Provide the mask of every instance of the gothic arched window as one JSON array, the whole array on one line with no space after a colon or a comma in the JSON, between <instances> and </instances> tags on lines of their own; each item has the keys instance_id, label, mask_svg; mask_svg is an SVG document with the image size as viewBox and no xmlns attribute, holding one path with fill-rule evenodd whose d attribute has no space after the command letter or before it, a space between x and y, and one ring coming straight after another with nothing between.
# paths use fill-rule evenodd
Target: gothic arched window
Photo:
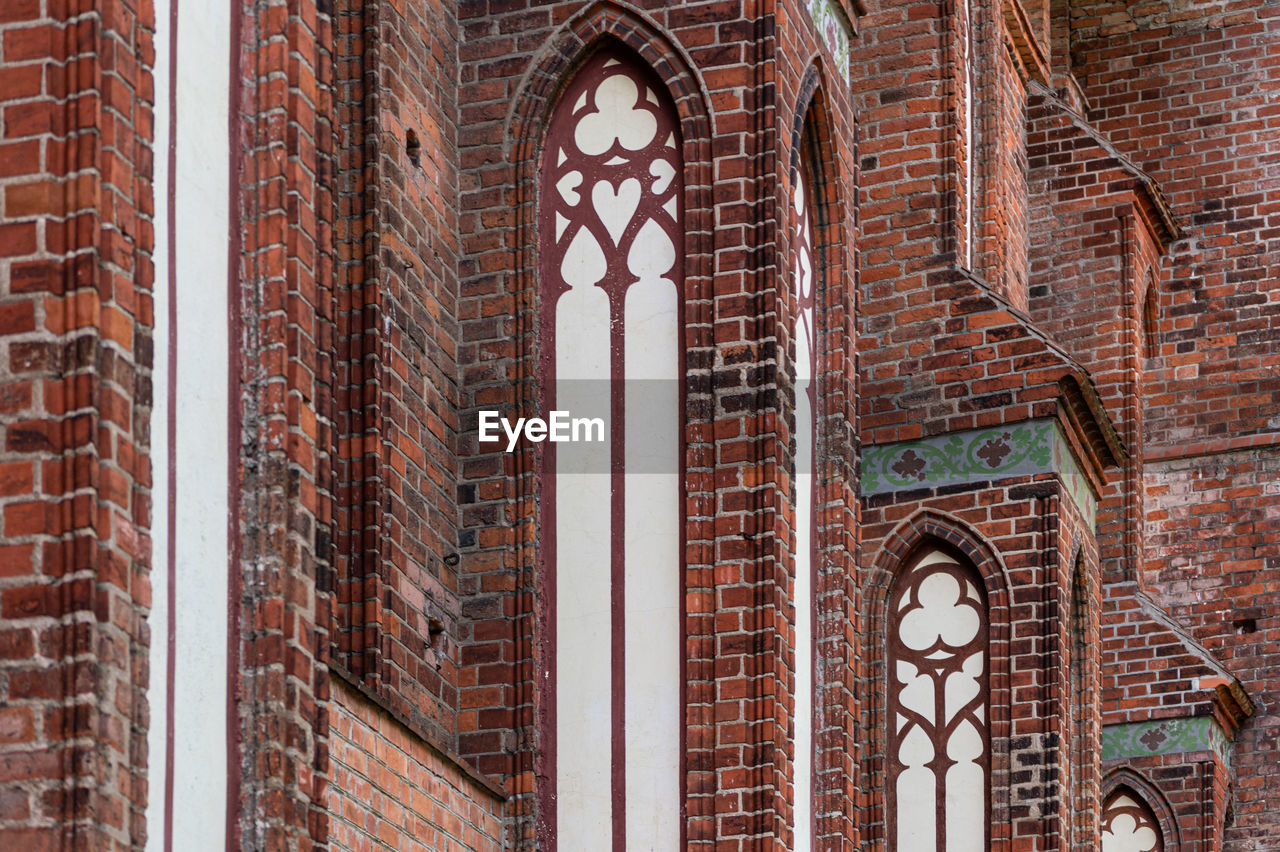
<instances>
[{"instance_id":1,"label":"gothic arched window","mask_svg":"<svg viewBox=\"0 0 1280 852\"><path fill-rule=\"evenodd\" d=\"M1159 292L1154 274L1149 271L1145 280L1142 301L1142 315L1141 319L1143 343L1143 356L1147 358L1155 358L1159 353Z\"/></svg>"},{"instance_id":2,"label":"gothic arched window","mask_svg":"<svg viewBox=\"0 0 1280 852\"><path fill-rule=\"evenodd\" d=\"M897 577L889 600L887 643L888 720L887 791L890 846L897 852L979 852L989 848L989 809L990 763L988 687L989 657L989 615L985 595L977 573L941 549L927 549Z\"/></svg>"},{"instance_id":3,"label":"gothic arched window","mask_svg":"<svg viewBox=\"0 0 1280 852\"><path fill-rule=\"evenodd\" d=\"M542 524L540 541L549 611L544 630L546 728L542 732L554 792L545 799L560 850L600 848L604 837L628 846L628 838L652 848L677 849L681 835L682 679L683 475L682 412L683 160L677 113L668 93L651 71L626 52L605 50L588 60L569 83L550 119L541 161L539 207L539 377L543 415L602 421L604 440L542 444Z\"/></svg>"},{"instance_id":4,"label":"gothic arched window","mask_svg":"<svg viewBox=\"0 0 1280 852\"><path fill-rule=\"evenodd\" d=\"M1159 824L1153 812L1140 797L1126 788L1120 787L1108 798L1103 810L1101 823L1102 829L1102 852L1163 852L1164 846Z\"/></svg>"}]
</instances>

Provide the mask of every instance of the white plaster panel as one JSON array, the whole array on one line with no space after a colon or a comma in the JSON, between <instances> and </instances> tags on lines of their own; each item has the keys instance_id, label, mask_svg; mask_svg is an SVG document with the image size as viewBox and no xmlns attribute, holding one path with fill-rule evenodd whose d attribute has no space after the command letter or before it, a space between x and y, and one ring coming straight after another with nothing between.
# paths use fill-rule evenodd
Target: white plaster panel
<instances>
[{"instance_id":1,"label":"white plaster panel","mask_svg":"<svg viewBox=\"0 0 1280 852\"><path fill-rule=\"evenodd\" d=\"M649 277L628 288L624 307L625 409L625 459L628 472L625 477L625 635L626 683L625 702L626 816L628 849L677 851L680 845L680 768L682 735L680 662L682 653L680 520L681 514L678 292L668 279ZM668 246L671 241L654 228ZM650 233L642 230L636 242Z\"/></svg>"},{"instance_id":2,"label":"white plaster panel","mask_svg":"<svg viewBox=\"0 0 1280 852\"><path fill-rule=\"evenodd\" d=\"M1108 823L1102 834L1102 852L1152 852L1160 847L1160 836L1145 814L1146 808L1127 795L1121 792L1108 802L1103 817L1104 823ZM1116 811L1123 811L1122 813L1112 814Z\"/></svg>"},{"instance_id":3,"label":"white plaster panel","mask_svg":"<svg viewBox=\"0 0 1280 852\"><path fill-rule=\"evenodd\" d=\"M914 650L925 650L940 640L946 644L955 647L962 646L976 635L981 626L980 617L972 607L960 604L962 588L955 578L947 574L935 573L925 579L919 586L919 608L908 612L901 620L899 635L905 645Z\"/></svg>"},{"instance_id":4,"label":"white plaster panel","mask_svg":"<svg viewBox=\"0 0 1280 852\"><path fill-rule=\"evenodd\" d=\"M793 599L795 618L794 773L794 847L797 852L808 852L812 848L814 717L814 591L812 577L814 567L812 534L815 449L815 415L809 393L814 377L814 352L813 309L809 300L814 286L805 180L802 168L798 173L793 199L796 227L796 260L793 272L793 282L801 307L796 313L793 329L796 351L795 367L796 445L794 476L796 500Z\"/></svg>"},{"instance_id":5,"label":"white plaster panel","mask_svg":"<svg viewBox=\"0 0 1280 852\"><path fill-rule=\"evenodd\" d=\"M598 217L607 230L615 245L619 243L627 226L634 216L640 202L642 191L640 181L635 178L629 178L622 181L616 186L606 180L597 181L592 188L592 204Z\"/></svg>"},{"instance_id":6,"label":"white plaster panel","mask_svg":"<svg viewBox=\"0 0 1280 852\"><path fill-rule=\"evenodd\" d=\"M198 838L201 848L220 849L226 846L227 780L233 768L228 765L229 496L229 276L227 248L231 225L228 122L231 70L230 7L225 4L182 4L177 18L175 203L173 214L176 260L176 378L174 447L176 453L174 526L176 530L175 599L176 625L174 696L173 838L178 849Z\"/></svg>"},{"instance_id":7,"label":"white plaster panel","mask_svg":"<svg viewBox=\"0 0 1280 852\"><path fill-rule=\"evenodd\" d=\"M150 418L151 458L153 467L152 498L152 607L148 618L151 631L149 654L148 798L145 818L148 829L145 852L162 852L164 840L164 794L167 772L167 716L169 641L169 570L168 541L174 524L169 507L169 414L172 403L167 392L170 369L168 352L170 293L168 280L170 213L168 201L170 121L169 96L171 91L170 0L156 0L154 91L154 241L154 332L153 405Z\"/></svg>"},{"instance_id":8,"label":"white plaster panel","mask_svg":"<svg viewBox=\"0 0 1280 852\"><path fill-rule=\"evenodd\" d=\"M813 660L814 644L811 523L812 517L813 417L808 395L800 392L797 396L796 508L794 601L795 613L795 742L794 777L795 849L799 852L808 852L812 841L810 827L813 813L812 786L814 734L813 729L813 693L814 685Z\"/></svg>"},{"instance_id":9,"label":"white plaster panel","mask_svg":"<svg viewBox=\"0 0 1280 852\"><path fill-rule=\"evenodd\" d=\"M601 155L617 142L625 149L635 151L644 147L652 141L657 130L657 121L652 112L637 107L639 94L636 84L624 74L616 74L605 79L595 90L595 110L581 119L575 127L574 141L582 152L591 156Z\"/></svg>"},{"instance_id":10,"label":"white plaster panel","mask_svg":"<svg viewBox=\"0 0 1280 852\"><path fill-rule=\"evenodd\" d=\"M916 666L906 661L896 661L896 677L902 685L897 697L902 706L917 713L925 720L931 724L935 722L935 694L934 681L926 674L920 673Z\"/></svg>"},{"instance_id":11,"label":"white plaster panel","mask_svg":"<svg viewBox=\"0 0 1280 852\"><path fill-rule=\"evenodd\" d=\"M978 696L981 684L980 679L984 669L984 655L979 652L971 655L963 662L961 670L948 675L945 681L945 719L952 719L961 709Z\"/></svg>"},{"instance_id":12,"label":"white plaster panel","mask_svg":"<svg viewBox=\"0 0 1280 852\"><path fill-rule=\"evenodd\" d=\"M905 737L899 755L908 768L898 776L896 790L896 831L897 841L896 852L936 852L936 787L934 773L922 765L933 757L933 749L926 735L917 728Z\"/></svg>"},{"instance_id":13,"label":"white plaster panel","mask_svg":"<svg viewBox=\"0 0 1280 852\"><path fill-rule=\"evenodd\" d=\"M590 849L610 835L612 815L611 782L611 706L609 701L612 645L611 620L611 484L608 442L563 442L556 445L555 527L556 531L556 739L557 836L560 849ZM588 261L570 270L568 258L562 268L573 288L561 296L556 308L556 407L576 415L605 416L607 436L609 372L609 308L606 293L592 285L599 277Z\"/></svg>"},{"instance_id":14,"label":"white plaster panel","mask_svg":"<svg viewBox=\"0 0 1280 852\"><path fill-rule=\"evenodd\" d=\"M983 852L986 841L985 799L987 792L987 781L982 767L967 759L950 767L946 776L946 806L947 852ZM965 721L948 742L948 754L953 759L962 754L976 758L982 751L982 736Z\"/></svg>"}]
</instances>

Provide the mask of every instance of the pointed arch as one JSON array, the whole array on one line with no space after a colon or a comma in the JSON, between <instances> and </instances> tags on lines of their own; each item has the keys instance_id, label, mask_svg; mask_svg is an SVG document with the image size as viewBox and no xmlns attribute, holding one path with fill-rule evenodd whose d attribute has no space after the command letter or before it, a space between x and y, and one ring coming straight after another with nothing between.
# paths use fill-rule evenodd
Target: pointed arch
<instances>
[{"instance_id":1,"label":"pointed arch","mask_svg":"<svg viewBox=\"0 0 1280 852\"><path fill-rule=\"evenodd\" d=\"M883 619L889 586L903 563L918 549L931 541L938 541L955 549L972 564L981 576L990 607L995 611L1007 609L1009 584L1005 565L997 552L976 529L961 519L933 508L925 508L904 520L887 536L868 573L866 588L867 616L875 622Z\"/></svg>"},{"instance_id":2,"label":"pointed arch","mask_svg":"<svg viewBox=\"0 0 1280 852\"><path fill-rule=\"evenodd\" d=\"M793 754L793 849L818 848L846 832L855 819L847 791L846 756L855 749L850 678L856 652L846 640L852 627L852 599L847 542L854 524L848 510L853 494L847 490L850 412L846 408L855 381L851 327L856 290L847 279L855 211L844 206L840 147L833 128L820 59L814 58L800 81L791 122L787 168L779 180L782 221L779 286L782 410L794 416L790 460L791 492L779 495L781 513L792 520L792 601L794 605Z\"/></svg>"},{"instance_id":3,"label":"pointed arch","mask_svg":"<svg viewBox=\"0 0 1280 852\"><path fill-rule=\"evenodd\" d=\"M1101 800L1103 804L1101 810L1102 831L1099 843L1105 843L1109 822L1108 811L1119 795L1126 795L1143 808L1156 828L1159 844L1150 852L1179 852L1181 845L1179 827L1173 808L1156 784L1143 773L1133 767L1121 766L1108 771L1102 781ZM1116 852L1131 852L1122 845ZM1116 813L1123 813L1126 807L1122 804ZM1148 852L1139 848L1139 852Z\"/></svg>"},{"instance_id":4,"label":"pointed arch","mask_svg":"<svg viewBox=\"0 0 1280 852\"><path fill-rule=\"evenodd\" d=\"M711 150L713 123L706 86L682 46L671 40L653 20L629 6L606 0L588 5L561 24L529 66L514 97L503 128L502 150L515 173L514 220L510 239L503 242L512 249L514 274L504 288L513 300L513 330L519 352L517 414L536 414L536 333L538 217L538 174L549 119L577 70L602 50L621 50L637 57L656 77L676 108L684 172L682 196L685 322L689 358L708 359L712 346L711 289L714 241L713 176ZM533 492L514 494L516 499L535 499ZM702 410L691 404L690 411Z\"/></svg>"},{"instance_id":5,"label":"pointed arch","mask_svg":"<svg viewBox=\"0 0 1280 852\"><path fill-rule=\"evenodd\" d=\"M684 443L685 167L679 114L662 80L634 52L615 41L601 41L562 87L548 118L539 156L537 196L537 384L541 410L604 423L598 441L542 444L538 457L542 488L538 534L542 593L539 607L542 763L539 826L546 848L593 848L608 836L619 849L640 838L657 849L679 849L684 834ZM606 713L599 708L602 683L612 699Z\"/></svg>"},{"instance_id":6,"label":"pointed arch","mask_svg":"<svg viewBox=\"0 0 1280 852\"><path fill-rule=\"evenodd\" d=\"M788 211L790 263L787 333L790 339L788 366L791 408L795 414L794 449L791 459L793 542L792 598L794 617L793 763L793 849L803 852L813 849L818 834L816 801L822 772L815 731L822 727L819 689L816 679L820 625L823 619L818 607L822 541L820 467L823 448L819 443L818 406L822 348L825 340L822 309L829 277L823 249L830 236L821 226L832 217L824 196L830 181L817 148L810 105L819 96L820 80L812 66L803 83L791 139L790 194L784 209Z\"/></svg>"},{"instance_id":7,"label":"pointed arch","mask_svg":"<svg viewBox=\"0 0 1280 852\"><path fill-rule=\"evenodd\" d=\"M827 86L820 58L816 58L806 69L799 88L791 136L791 170L793 175L806 156L817 166L815 170L821 178L820 191L817 197L822 208L831 212L844 210L846 201L842 196L843 180L839 163L835 155L837 147L833 135L831 110L827 100Z\"/></svg>"},{"instance_id":8,"label":"pointed arch","mask_svg":"<svg viewBox=\"0 0 1280 852\"><path fill-rule=\"evenodd\" d=\"M1091 606L1089 584L1084 548L1077 546L1070 562L1072 566L1068 619L1069 689L1068 717L1070 736L1067 764L1069 782L1067 804L1072 834L1072 849L1090 848L1096 829L1090 831L1087 827L1096 824L1096 755L1091 745L1097 738L1097 722L1095 685L1090 673L1097 670L1097 646L1092 627L1094 616Z\"/></svg>"},{"instance_id":9,"label":"pointed arch","mask_svg":"<svg viewBox=\"0 0 1280 852\"><path fill-rule=\"evenodd\" d=\"M815 698L817 595L820 543L816 508L820 501L816 471L819 461L817 410L819 371L819 348L823 337L816 308L825 273L814 246L816 208L814 193L820 179L803 153L793 159L789 212L791 224L790 333L792 341L790 365L795 446L792 464L793 501L793 609L795 614L794 763L794 850L806 852L812 848L816 831L815 800L816 779ZM802 134L801 147L808 141Z\"/></svg>"},{"instance_id":10,"label":"pointed arch","mask_svg":"<svg viewBox=\"0 0 1280 852\"><path fill-rule=\"evenodd\" d=\"M530 176L524 167L537 162L548 118L569 80L598 51L614 44L632 51L661 80L675 104L681 127L686 165L709 169L713 125L706 86L682 46L670 39L658 25L638 10L607 0L588 5L564 22L546 43L525 74L505 123L504 142L511 154L511 161L521 167L522 177ZM691 183L709 189L709 172L705 181Z\"/></svg>"}]
</instances>

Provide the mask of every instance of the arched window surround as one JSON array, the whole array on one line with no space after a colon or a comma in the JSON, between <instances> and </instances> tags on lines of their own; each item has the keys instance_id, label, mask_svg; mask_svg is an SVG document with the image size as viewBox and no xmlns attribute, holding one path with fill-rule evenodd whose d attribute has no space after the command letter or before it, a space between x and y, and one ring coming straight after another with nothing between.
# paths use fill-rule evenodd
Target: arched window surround
<instances>
[{"instance_id":1,"label":"arched window surround","mask_svg":"<svg viewBox=\"0 0 1280 852\"><path fill-rule=\"evenodd\" d=\"M1094 711L1100 699L1100 645L1098 616L1099 574L1096 544L1087 540L1076 545L1067 565L1071 566L1066 637L1069 662L1067 693L1069 700L1069 746L1064 752L1070 785L1063 804L1071 834L1071 849L1093 852L1096 842L1100 784L1098 743L1100 718Z\"/></svg>"},{"instance_id":2,"label":"arched window surround","mask_svg":"<svg viewBox=\"0 0 1280 852\"><path fill-rule=\"evenodd\" d=\"M857 292L845 282L851 223L841 200L841 162L832 131L820 57L815 57L802 78L793 119L788 170L784 270L786 317L779 334L780 346L786 349L785 387L795 391L785 406L790 409L792 470L805 463L801 420L809 419L808 455L812 476L795 475L789 495L780 495L784 517L796 518L808 509L807 531L793 528L793 600L795 611L793 718L793 841L789 849L822 848L823 838L843 836L856 821L853 805L844 794L841 760L857 746L846 718L852 709L846 706L847 683L825 682L829 671L850 671L853 651L843 639L852 628L847 619L852 600L845 542L853 523L849 508L856 497L845 489L853 474L843 466L841 426L853 416L842 408L853 395L835 384L856 373L846 332L848 294ZM802 298L796 285L802 239L797 232L796 189L802 180L808 229L807 253L812 283L807 298ZM798 313L809 310L810 346L798 339ZM806 700L801 692L808 694L809 731L805 729ZM808 596L807 620L802 609L801 596ZM845 667L830 666L833 659L844 659ZM811 378L807 384L797 379L805 371ZM806 488L807 506L801 498L800 488ZM800 655L810 656L807 670ZM798 575L807 566L807 578Z\"/></svg>"},{"instance_id":3,"label":"arched window surround","mask_svg":"<svg viewBox=\"0 0 1280 852\"><path fill-rule=\"evenodd\" d=\"M515 263L510 274L495 276L496 291L509 301L503 321L513 340L511 376L499 404L511 418L538 414L538 174L547 122L576 70L602 49L628 50L654 73L676 105L684 169L684 278L683 293L686 366L690 372L705 372L710 367L715 316L711 290L714 256L710 97L682 46L673 42L642 15L625 6L604 2L591 4L566 20L534 59L505 121L502 144L513 190L511 220L492 230ZM515 681L493 679L494 666L476 665L473 689L513 689L518 737L511 772L532 779L546 770L534 731L546 727L548 707L543 686L534 675L543 664L541 636L548 619L548 598L540 565L537 456L529 449L508 456L490 453L509 472L502 498L516 509L507 551L517 587L514 640L528 652L532 665L517 665ZM555 804L542 787L531 784L515 798L536 800L536 806L526 807L541 847L554 848ZM680 614L687 626L706 614L693 607L709 599L696 584L696 578L710 575L712 565L686 558L683 583L693 606ZM698 395L686 388L686 434L710 435L709 404L699 404ZM709 438L685 441L686 464L704 464L711 453ZM691 735L686 743L686 760L700 760L699 753L713 754L715 745ZM686 695L710 677L689 663ZM692 486L685 490L688 504L703 503L711 497ZM690 806L684 798L681 814Z\"/></svg>"},{"instance_id":4,"label":"arched window surround","mask_svg":"<svg viewBox=\"0 0 1280 852\"><path fill-rule=\"evenodd\" d=\"M585 848L612 834L615 849L643 837L658 848L674 849L683 841L684 685L685 636L684 349L683 165L678 115L660 79L629 49L604 47L577 68L551 114L539 170L539 391L542 409L601 419L603 443L543 444L537 451L543 491L538 529L544 607L540 671L546 684L541 702L551 722L540 729L546 782L556 790L544 800L557 811L555 841L562 848ZM600 698L604 683L609 683L607 713Z\"/></svg>"},{"instance_id":5,"label":"arched window surround","mask_svg":"<svg viewBox=\"0 0 1280 852\"><path fill-rule=\"evenodd\" d=\"M1124 790L1129 792L1150 810L1155 817L1162 836L1163 852L1180 852L1182 845L1178 824L1172 807L1160 789L1144 774L1133 767L1121 766L1109 770L1102 779L1099 807L1100 813L1117 791Z\"/></svg>"},{"instance_id":6,"label":"arched window surround","mask_svg":"<svg viewBox=\"0 0 1280 852\"><path fill-rule=\"evenodd\" d=\"M938 510L924 509L902 522L887 538L864 577L863 633L866 643L862 651L865 668L862 690L867 746L863 777L871 792L873 814L870 830L890 845L892 828L888 824L886 785L888 732L887 693L887 650L890 600L898 575L928 549L942 550L969 567L981 581L987 605L989 670L988 679L988 739L990 751L988 812L991 819L990 849L1000 851L1011 847L1011 827L1009 821L1009 738L1011 733L1010 686L1009 680L1010 606L1006 569L999 555L976 530L962 520Z\"/></svg>"}]
</instances>

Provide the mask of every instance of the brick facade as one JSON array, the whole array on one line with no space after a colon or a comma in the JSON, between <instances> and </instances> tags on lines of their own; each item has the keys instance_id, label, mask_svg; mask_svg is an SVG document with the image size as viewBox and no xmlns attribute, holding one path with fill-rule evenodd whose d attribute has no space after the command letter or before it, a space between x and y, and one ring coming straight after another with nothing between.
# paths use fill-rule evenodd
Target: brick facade
<instances>
[{"instance_id":1,"label":"brick facade","mask_svg":"<svg viewBox=\"0 0 1280 852\"><path fill-rule=\"evenodd\" d=\"M1275 634L1266 627L1278 585L1274 551L1277 410L1276 257L1271 235L1280 221L1264 164L1276 151L1280 122L1264 105L1273 101L1277 79L1264 68L1280 34L1280 11L1274 4L1158 3L1135 14L1099 3L1073 8L1072 49L1080 66L1076 70L1100 131L1161 187L1184 233L1158 279L1156 349L1145 362L1145 525L1140 579L1155 600L1231 671L1260 709L1237 733L1229 794L1231 818L1224 829L1214 824L1195 848L1215 848L1220 831L1225 849L1266 848L1280 841L1271 779L1275 760L1269 756L1276 730L1274 678L1268 678Z\"/></svg>"},{"instance_id":2,"label":"brick facade","mask_svg":"<svg viewBox=\"0 0 1280 852\"><path fill-rule=\"evenodd\" d=\"M330 718L332 783L326 805L331 818L329 836L331 848L338 850L365 849L372 845L415 852L461 848L476 850L502 850L504 838L500 788L464 769L454 758L431 747L416 733L343 680L334 680L334 711Z\"/></svg>"},{"instance_id":3,"label":"brick facade","mask_svg":"<svg viewBox=\"0 0 1280 852\"><path fill-rule=\"evenodd\" d=\"M945 550L985 585L990 849L1099 849L1103 803L1118 788L1143 800L1170 850L1263 850L1280 843L1273 612L1280 603L1280 405L1276 158L1280 145L1274 66L1280 11L1272 2L846 2L315 2L234 4L224 78L230 78L230 308L230 374L227 848L556 849L547 670L552 665L541 448L525 441L511 453L476 438L480 409L514 418L541 413L539 166L550 116L577 70L602 48L648 66L673 103L683 164L683 566L683 617L681 789L673 794L685 849L901 849L891 804L889 602L905 566L928 546ZM13 0L0 13L0 842L24 849L184 848L168 834L173 756L147 754L151 720L173 711L173 676L149 679L148 648L170 627L153 622L150 568L179 529L150 503L153 478L170 469L148 435L156 363L153 261L166 191L152 186L157 123L173 121L152 80L190 66L156 64L157 15L182 23L184 5ZM813 718L797 712L798 504L795 181L802 168L814 189L815 379ZM813 729L812 778L796 778L798 730ZM799 785L812 790L812 823L796 824Z\"/></svg>"}]
</instances>

